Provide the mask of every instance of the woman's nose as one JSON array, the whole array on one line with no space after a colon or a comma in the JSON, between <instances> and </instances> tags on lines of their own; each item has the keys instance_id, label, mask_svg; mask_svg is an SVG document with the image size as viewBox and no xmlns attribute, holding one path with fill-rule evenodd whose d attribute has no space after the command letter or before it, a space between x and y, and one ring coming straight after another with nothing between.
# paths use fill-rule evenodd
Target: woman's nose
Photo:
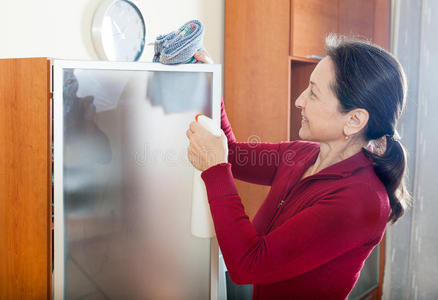
<instances>
[{"instance_id":1,"label":"woman's nose","mask_svg":"<svg viewBox=\"0 0 438 300\"><path fill-rule=\"evenodd\" d=\"M303 109L304 107L304 99L303 94L299 94L301 95L296 99L295 104L296 107L300 109Z\"/></svg>"}]
</instances>

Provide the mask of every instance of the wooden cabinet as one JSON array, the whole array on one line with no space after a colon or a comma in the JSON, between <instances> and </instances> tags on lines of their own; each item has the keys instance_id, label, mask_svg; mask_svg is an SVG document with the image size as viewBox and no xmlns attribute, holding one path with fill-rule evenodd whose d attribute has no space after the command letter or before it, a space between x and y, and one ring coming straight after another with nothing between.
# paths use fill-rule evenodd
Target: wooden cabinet
<instances>
[{"instance_id":1,"label":"wooden cabinet","mask_svg":"<svg viewBox=\"0 0 438 300\"><path fill-rule=\"evenodd\" d=\"M389 45L389 23L390 1L386 0L330 0L326 1L322 0L290 0L290 56L307 58L313 55L320 56L324 56L324 40L328 33L338 33L349 36L354 36L367 39L374 42L387 49Z\"/></svg>"},{"instance_id":2,"label":"wooden cabinet","mask_svg":"<svg viewBox=\"0 0 438 300\"><path fill-rule=\"evenodd\" d=\"M306 57L310 55L324 56L324 46L323 42L326 35L331 32L337 32L338 22L338 8L337 1L317 0L291 0L290 16L291 20L290 33L290 56Z\"/></svg>"},{"instance_id":3,"label":"wooden cabinet","mask_svg":"<svg viewBox=\"0 0 438 300\"><path fill-rule=\"evenodd\" d=\"M339 0L339 33L349 36L356 36L368 39L386 49L389 49L390 27L390 1L386 0L363 1L353 0Z\"/></svg>"},{"instance_id":4,"label":"wooden cabinet","mask_svg":"<svg viewBox=\"0 0 438 300\"><path fill-rule=\"evenodd\" d=\"M373 27L374 19L374 8L375 4L374 1L343 0L339 0L339 33L349 36L356 36L372 40L373 39L374 25Z\"/></svg>"},{"instance_id":5,"label":"wooden cabinet","mask_svg":"<svg viewBox=\"0 0 438 300\"><path fill-rule=\"evenodd\" d=\"M309 77L319 60L311 57L312 55L325 56L324 45L326 35L330 32L362 36L389 50L391 0L279 0L275 1L249 0L225 0L225 78L224 99L228 116L238 141L253 141L276 142L298 139L298 132L301 122L300 112L294 105L296 99L308 84ZM236 180L236 184L247 214L252 219L269 191L269 187L251 184ZM384 255L380 255L380 267L379 286L364 296L370 299L380 299L382 294ZM384 239L380 246L380 253L384 253Z\"/></svg>"},{"instance_id":6,"label":"wooden cabinet","mask_svg":"<svg viewBox=\"0 0 438 300\"><path fill-rule=\"evenodd\" d=\"M225 84L224 99L233 99L227 102L227 112L232 124L238 141L261 141L272 140L277 141L289 139L289 118L290 104L287 100L288 96L289 56L289 0L277 0L275 1L226 1L225 26ZM238 181L239 190L249 201L244 203L248 214L253 217L268 191L268 186L258 186Z\"/></svg>"},{"instance_id":7,"label":"wooden cabinet","mask_svg":"<svg viewBox=\"0 0 438 300\"><path fill-rule=\"evenodd\" d=\"M52 220L51 215L52 181L51 141L50 82L50 62L44 58L34 59L0 59L0 66L0 198L0 299L47 299L51 297L52 260Z\"/></svg>"}]
</instances>

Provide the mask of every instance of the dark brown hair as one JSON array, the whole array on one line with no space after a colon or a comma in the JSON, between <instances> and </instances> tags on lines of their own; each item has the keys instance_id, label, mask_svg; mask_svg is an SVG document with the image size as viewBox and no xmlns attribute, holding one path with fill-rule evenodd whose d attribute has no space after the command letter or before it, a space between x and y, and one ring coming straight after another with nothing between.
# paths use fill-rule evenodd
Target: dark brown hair
<instances>
[{"instance_id":1,"label":"dark brown hair","mask_svg":"<svg viewBox=\"0 0 438 300\"><path fill-rule=\"evenodd\" d=\"M335 80L332 85L332 89L340 102L340 110L345 113L357 108L368 110L369 120L362 133L366 141L376 140L386 138L386 149L384 153L378 154L363 149L364 153L374 162L374 171L384 185L388 194L391 208L388 222L395 223L404 213L412 200L405 186L406 157L406 150L398 139L398 135L396 129L397 123L406 105L407 86L405 73L401 65L394 56L380 47L372 44L370 42L331 34L326 39L326 52L334 64L335 68Z\"/></svg>"}]
</instances>

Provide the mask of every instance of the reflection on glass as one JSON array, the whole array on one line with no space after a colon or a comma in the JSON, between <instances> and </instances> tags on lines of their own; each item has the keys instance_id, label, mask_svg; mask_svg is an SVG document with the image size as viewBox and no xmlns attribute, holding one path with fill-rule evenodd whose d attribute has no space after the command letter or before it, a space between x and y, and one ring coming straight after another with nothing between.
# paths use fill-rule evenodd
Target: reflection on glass
<instances>
[{"instance_id":1,"label":"reflection on glass","mask_svg":"<svg viewBox=\"0 0 438 300\"><path fill-rule=\"evenodd\" d=\"M196 113L202 113L211 117L211 73L127 71L110 70L65 69L63 93L64 103L64 240L65 299L209 299L210 240L193 238L190 233L191 191L193 176L193 168L187 159L188 142L185 132Z\"/></svg>"}]
</instances>

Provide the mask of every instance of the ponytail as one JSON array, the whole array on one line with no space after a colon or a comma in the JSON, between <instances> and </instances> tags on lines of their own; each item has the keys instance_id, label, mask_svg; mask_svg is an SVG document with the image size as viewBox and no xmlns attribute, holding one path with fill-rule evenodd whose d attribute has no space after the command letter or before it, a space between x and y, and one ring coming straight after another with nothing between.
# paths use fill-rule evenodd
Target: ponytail
<instances>
[{"instance_id":1,"label":"ponytail","mask_svg":"<svg viewBox=\"0 0 438 300\"><path fill-rule=\"evenodd\" d=\"M405 212L411 201L411 198L405 184L405 172L407 168L407 157L405 148L399 141L388 135L385 135L386 139L386 151L381 155L371 152L364 148L365 155L374 162L374 171L384 185L386 189L389 198L391 210L388 220L393 225Z\"/></svg>"}]
</instances>

